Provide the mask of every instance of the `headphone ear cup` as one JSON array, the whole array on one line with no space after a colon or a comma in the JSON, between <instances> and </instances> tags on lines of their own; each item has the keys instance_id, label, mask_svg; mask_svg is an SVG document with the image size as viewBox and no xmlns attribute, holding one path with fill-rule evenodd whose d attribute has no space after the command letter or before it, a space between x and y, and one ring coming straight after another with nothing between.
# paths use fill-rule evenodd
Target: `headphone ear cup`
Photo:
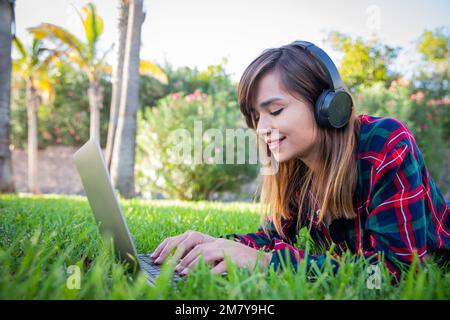
<instances>
[{"instance_id":1,"label":"headphone ear cup","mask_svg":"<svg viewBox=\"0 0 450 320\"><path fill-rule=\"evenodd\" d=\"M331 126L328 119L328 108L329 104L326 102L331 100L330 99L329 95L334 93L331 89L327 89L322 92L319 96L315 104L315 117L317 124L321 127L327 128L331 127Z\"/></svg>"},{"instance_id":2,"label":"headphone ear cup","mask_svg":"<svg viewBox=\"0 0 450 320\"><path fill-rule=\"evenodd\" d=\"M348 122L351 116L353 107L353 101L351 96L348 92L344 91L338 91L334 92L330 100L325 99L326 108L327 108L328 121L332 127L338 129L344 127Z\"/></svg>"},{"instance_id":3,"label":"headphone ear cup","mask_svg":"<svg viewBox=\"0 0 450 320\"><path fill-rule=\"evenodd\" d=\"M328 89L329 90L324 90L317 100L315 108L315 112L316 120L319 126L326 128L342 128L347 124L352 113L353 105L353 101L351 95L345 91L335 91Z\"/></svg>"}]
</instances>

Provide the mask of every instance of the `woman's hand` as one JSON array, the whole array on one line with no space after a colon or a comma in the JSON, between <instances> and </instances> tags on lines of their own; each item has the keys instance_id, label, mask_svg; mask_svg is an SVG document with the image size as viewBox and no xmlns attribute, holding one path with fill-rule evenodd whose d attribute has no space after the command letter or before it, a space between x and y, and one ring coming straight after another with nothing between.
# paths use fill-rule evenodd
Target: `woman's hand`
<instances>
[{"instance_id":1,"label":"woman's hand","mask_svg":"<svg viewBox=\"0 0 450 320\"><path fill-rule=\"evenodd\" d=\"M155 250L150 256L151 258L155 259L155 264L162 264L170 252L173 248L177 247L175 254L173 256L174 261L177 261L181 258L188 252L192 250L197 245L215 241L217 238L199 232L193 231L188 231L180 235L173 237L166 238Z\"/></svg>"},{"instance_id":2,"label":"woman's hand","mask_svg":"<svg viewBox=\"0 0 450 320\"><path fill-rule=\"evenodd\" d=\"M212 242L203 243L198 245L185 256L176 267L176 271L180 272L184 276L187 272L196 268L200 258L203 255L205 263L215 266L210 270L214 273L220 274L226 271L227 266L223 256L227 255L239 268L249 268L251 271L255 266L259 252L258 250L232 240L222 239L218 239ZM260 262L260 268L263 269L271 262L272 253L267 252L262 255Z\"/></svg>"}]
</instances>

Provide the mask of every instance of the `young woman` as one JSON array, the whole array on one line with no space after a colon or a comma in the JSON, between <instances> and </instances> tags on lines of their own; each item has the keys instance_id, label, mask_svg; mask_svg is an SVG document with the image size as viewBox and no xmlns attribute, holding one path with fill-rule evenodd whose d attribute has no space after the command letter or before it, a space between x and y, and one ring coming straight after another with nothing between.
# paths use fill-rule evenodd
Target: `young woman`
<instances>
[{"instance_id":1,"label":"young woman","mask_svg":"<svg viewBox=\"0 0 450 320\"><path fill-rule=\"evenodd\" d=\"M268 207L270 211L262 216L259 232L242 235L233 234L218 238L192 231L166 239L157 247L151 257L161 264L172 248L176 248L173 258L180 261L175 269L183 275L195 268L201 255L212 267L212 272L221 273L227 270L223 255L227 255L240 267L253 268L258 260L262 269L272 265L277 269L289 262L295 267L301 262L311 264L312 260L321 268L326 254L304 256L304 250L293 247L300 227L307 226L313 239L327 248L334 242L337 253L332 260L336 271L339 266L339 255L348 249L356 255L378 260L383 254L383 262L398 281L403 266L410 265L415 254L422 262L430 252L441 252L448 257L450 246L450 208L429 173L420 150L407 126L396 119L355 114L351 97L347 92L331 59L319 48L307 42L297 42L282 47L266 50L249 65L242 76L238 90L239 105L249 127L255 130L259 138L267 143L269 156L273 156L279 164L278 171L272 175L263 176L260 201L263 208ZM260 249L264 250L261 260L258 256Z\"/></svg>"}]
</instances>

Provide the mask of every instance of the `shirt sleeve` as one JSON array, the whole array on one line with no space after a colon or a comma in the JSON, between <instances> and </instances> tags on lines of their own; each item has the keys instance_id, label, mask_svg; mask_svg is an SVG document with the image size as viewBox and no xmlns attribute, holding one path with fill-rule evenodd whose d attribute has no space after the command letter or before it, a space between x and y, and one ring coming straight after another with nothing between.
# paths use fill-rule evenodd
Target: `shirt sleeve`
<instances>
[{"instance_id":1,"label":"shirt sleeve","mask_svg":"<svg viewBox=\"0 0 450 320\"><path fill-rule=\"evenodd\" d=\"M269 219L265 220L266 226L266 230L265 232L263 226L258 227L258 232L241 235L235 234L231 234L220 236L218 238L224 238L238 242L239 242L255 249L264 249L265 252L272 250L274 247L275 241L280 239L280 237L274 226L273 222Z\"/></svg>"},{"instance_id":2,"label":"shirt sleeve","mask_svg":"<svg viewBox=\"0 0 450 320\"><path fill-rule=\"evenodd\" d=\"M295 271L298 265L305 257L305 251L297 248L292 244L292 241L283 241L271 220L267 220L266 230L268 235L264 231L262 226L259 227L258 232L254 233L249 233L244 235L232 234L219 237L236 241L256 249L263 249L267 252L272 252L272 257L269 265L274 267L274 270L282 270L289 267L293 267ZM314 263L319 269L322 269L325 263L327 256L326 254L321 254L317 255L307 255L307 269L309 270ZM331 261L334 273L336 271L339 265L337 255L331 255ZM283 230L287 232L287 226L291 227L293 226L282 220Z\"/></svg>"},{"instance_id":3,"label":"shirt sleeve","mask_svg":"<svg viewBox=\"0 0 450 320\"><path fill-rule=\"evenodd\" d=\"M422 180L422 174L420 161L422 157L417 146L411 138L405 138L398 143L390 150L386 154L383 160L373 167L371 171L370 203L368 207L368 213L365 224L366 232L369 232L371 244L374 250L370 252L364 252L365 255L383 253L386 266L398 281L402 270L409 268L416 254L420 261L423 261L427 254L426 243L426 231L427 225L425 195L425 190Z\"/></svg>"}]
</instances>

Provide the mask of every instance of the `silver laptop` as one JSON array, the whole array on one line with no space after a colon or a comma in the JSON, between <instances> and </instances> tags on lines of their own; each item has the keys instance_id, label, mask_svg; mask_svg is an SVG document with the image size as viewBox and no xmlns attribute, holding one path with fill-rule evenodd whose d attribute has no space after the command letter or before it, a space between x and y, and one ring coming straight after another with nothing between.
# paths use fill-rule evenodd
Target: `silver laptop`
<instances>
[{"instance_id":1,"label":"silver laptop","mask_svg":"<svg viewBox=\"0 0 450 320\"><path fill-rule=\"evenodd\" d=\"M145 271L149 285L154 286L154 281L159 275L161 270L161 266L154 263L149 254L137 254L135 248L134 244L113 187L105 163L102 152L97 141L91 139L87 142L73 155L73 159L79 174L92 211L99 226L100 231L104 239L112 241L116 256L127 262L130 269L133 270L141 269ZM181 277L176 273L174 273L174 283L187 277Z\"/></svg>"}]
</instances>

